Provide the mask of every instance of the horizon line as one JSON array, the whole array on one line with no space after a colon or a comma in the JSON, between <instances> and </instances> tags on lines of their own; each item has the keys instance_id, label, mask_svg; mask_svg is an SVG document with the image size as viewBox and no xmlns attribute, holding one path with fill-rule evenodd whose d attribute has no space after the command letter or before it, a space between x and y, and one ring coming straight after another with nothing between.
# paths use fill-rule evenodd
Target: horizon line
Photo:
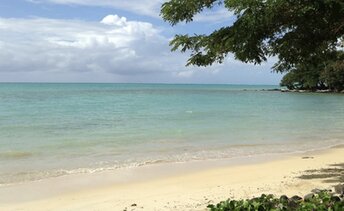
<instances>
[{"instance_id":1,"label":"horizon line","mask_svg":"<svg viewBox=\"0 0 344 211\"><path fill-rule=\"evenodd\" d=\"M281 86L278 84L255 84L235 83L183 83L157 82L0 82L0 84L140 84L163 85L235 85L240 86L244 85L249 86Z\"/></svg>"}]
</instances>

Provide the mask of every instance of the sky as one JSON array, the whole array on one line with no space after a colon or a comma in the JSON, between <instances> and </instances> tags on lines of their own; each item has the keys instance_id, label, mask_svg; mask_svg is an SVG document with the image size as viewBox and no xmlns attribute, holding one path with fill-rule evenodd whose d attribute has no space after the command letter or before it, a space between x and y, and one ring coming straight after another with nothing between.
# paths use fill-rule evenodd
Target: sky
<instances>
[{"instance_id":1,"label":"sky","mask_svg":"<svg viewBox=\"0 0 344 211\"><path fill-rule=\"evenodd\" d=\"M0 82L90 82L121 83L199 83L222 84L279 84L282 75L270 71L275 59L269 60L261 65L245 64L235 60L232 55L228 56L222 64L215 64L209 67L185 66L189 55L185 53L170 51L169 42L175 34L208 34L216 28L232 24L235 19L231 12L220 6L204 11L195 17L193 22L188 24L182 23L172 27L159 16L161 4L166 0L20 0L1 0L0 9Z\"/></svg>"}]
</instances>

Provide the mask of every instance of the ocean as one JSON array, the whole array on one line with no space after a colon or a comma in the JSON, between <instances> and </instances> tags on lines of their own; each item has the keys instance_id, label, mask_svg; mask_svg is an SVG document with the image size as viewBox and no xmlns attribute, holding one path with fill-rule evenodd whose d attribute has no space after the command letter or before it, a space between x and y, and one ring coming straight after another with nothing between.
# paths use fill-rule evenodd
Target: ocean
<instances>
[{"instance_id":1,"label":"ocean","mask_svg":"<svg viewBox=\"0 0 344 211\"><path fill-rule=\"evenodd\" d=\"M260 155L284 154L321 149L344 144L344 94L296 93L283 93L276 91L261 91L280 87L274 86L219 85L179 85L157 84L70 84L28 83L1 83L0 88L0 186L26 182L79 173L91 173L122 168L132 168L159 163L168 163L236 158Z\"/></svg>"}]
</instances>

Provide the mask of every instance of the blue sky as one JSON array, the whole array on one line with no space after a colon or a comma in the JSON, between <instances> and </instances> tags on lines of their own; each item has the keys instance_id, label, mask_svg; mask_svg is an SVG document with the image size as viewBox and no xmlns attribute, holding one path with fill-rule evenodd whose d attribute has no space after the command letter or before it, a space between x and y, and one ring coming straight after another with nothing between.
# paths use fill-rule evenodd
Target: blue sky
<instances>
[{"instance_id":1,"label":"blue sky","mask_svg":"<svg viewBox=\"0 0 344 211\"><path fill-rule=\"evenodd\" d=\"M219 83L242 84L278 84L281 78L280 74L271 73L272 59L260 66L256 66L235 61L231 55L223 63L204 68L194 67L184 67L189 54L183 54L179 52L171 52L168 43L174 34L208 33L215 29L232 23L234 19L230 12L221 7L206 11L195 17L195 21L190 24L180 24L174 27L162 21L159 15L159 9L164 0L134 0L128 1L114 0L2 0L0 7L0 82L90 82L181 83Z\"/></svg>"}]
</instances>

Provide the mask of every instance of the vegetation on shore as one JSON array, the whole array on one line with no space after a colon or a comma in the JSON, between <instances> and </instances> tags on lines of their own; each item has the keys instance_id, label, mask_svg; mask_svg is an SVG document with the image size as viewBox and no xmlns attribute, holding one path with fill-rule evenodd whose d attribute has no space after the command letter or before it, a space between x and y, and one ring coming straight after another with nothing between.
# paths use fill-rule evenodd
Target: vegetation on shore
<instances>
[{"instance_id":1,"label":"vegetation on shore","mask_svg":"<svg viewBox=\"0 0 344 211\"><path fill-rule=\"evenodd\" d=\"M344 204L343 193L339 193L335 194L328 190L323 190L321 191L313 191L317 193L312 193L307 195L303 198L298 196L294 196L290 198L284 195L278 198L272 195L266 195L264 194L259 197L254 198L246 200L229 200L223 201L215 205L208 205L208 208L212 211L266 211L270 210L277 211L287 211L291 210L306 211L311 211L315 210L324 211L340 211L344 210Z\"/></svg>"},{"instance_id":2,"label":"vegetation on shore","mask_svg":"<svg viewBox=\"0 0 344 211\"><path fill-rule=\"evenodd\" d=\"M227 26L222 27L209 34L177 35L170 43L173 51L178 50L191 53L187 65L207 66L217 62L222 63L228 54L233 54L236 59L246 63L260 64L270 57L279 58L273 68L274 73L287 73L280 84L290 89L315 90L328 90L336 92L344 90L344 58L343 54L344 38L344 0L297 0L293 1L283 0L276 1L270 0L264 1L258 0L169 0L162 5L161 16L173 26L181 22L191 22L196 15L206 9L210 9L216 6L223 7L235 15L236 19Z\"/></svg>"},{"instance_id":3,"label":"vegetation on shore","mask_svg":"<svg viewBox=\"0 0 344 211\"><path fill-rule=\"evenodd\" d=\"M282 80L280 86L286 86L290 90L311 90L309 91L326 90L332 92L340 92L344 90L344 51L335 51L321 57L317 56L312 56L302 63L297 64L294 68L285 75Z\"/></svg>"}]
</instances>

